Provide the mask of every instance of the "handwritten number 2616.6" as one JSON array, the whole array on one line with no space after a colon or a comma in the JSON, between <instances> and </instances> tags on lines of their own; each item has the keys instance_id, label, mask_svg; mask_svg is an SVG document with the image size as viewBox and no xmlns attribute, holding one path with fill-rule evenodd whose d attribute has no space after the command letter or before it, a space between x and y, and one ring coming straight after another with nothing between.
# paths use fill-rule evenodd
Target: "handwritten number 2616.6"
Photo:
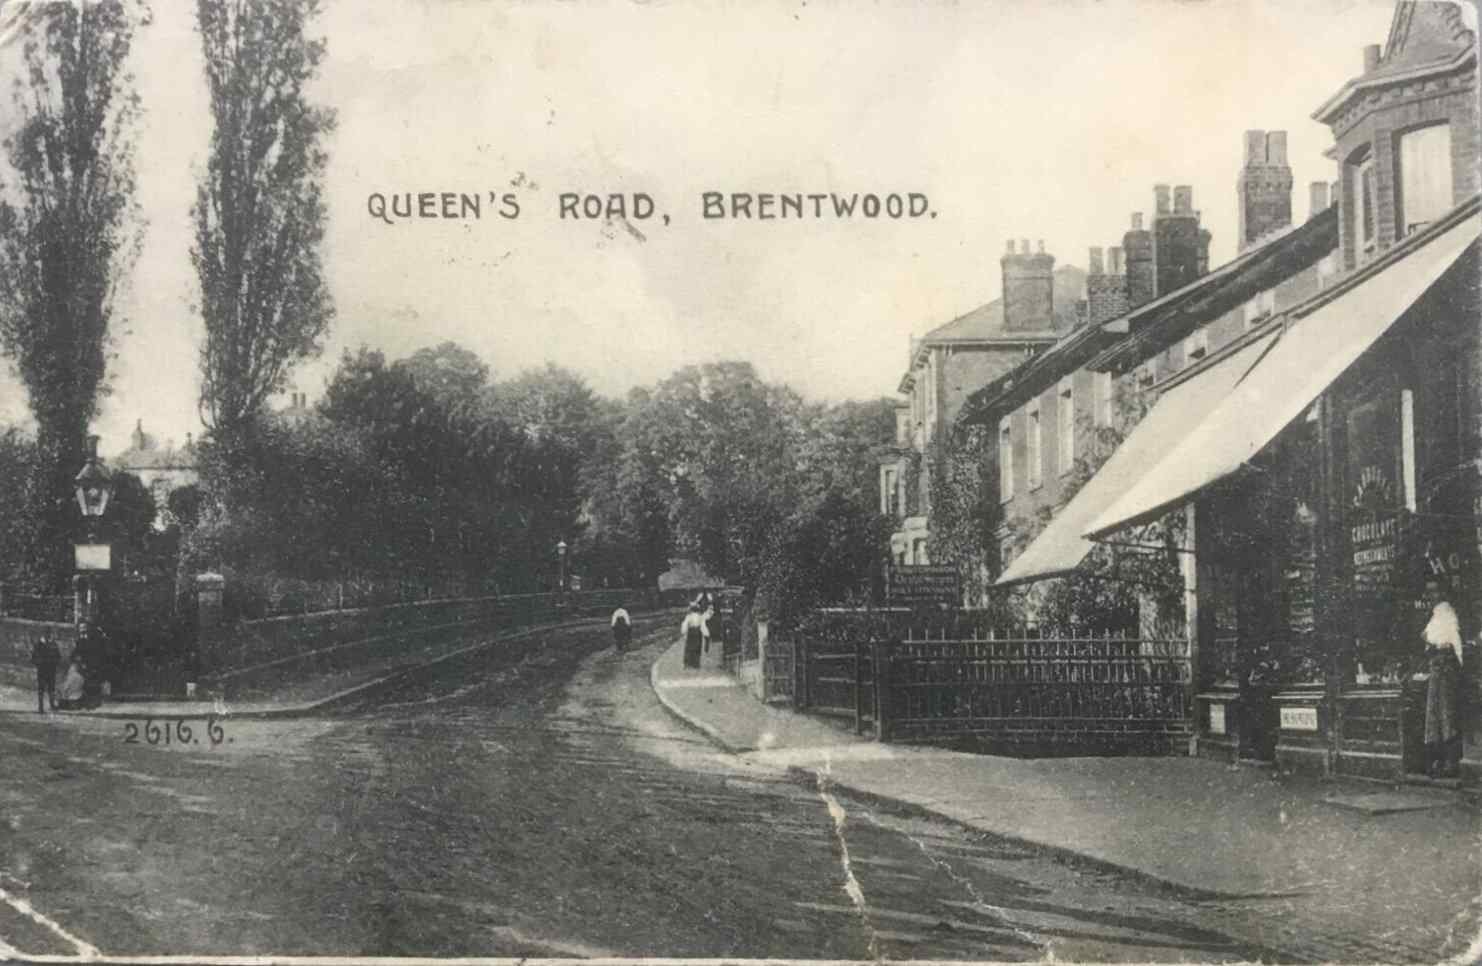
<instances>
[{"instance_id":1,"label":"handwritten number 2616.6","mask_svg":"<svg viewBox=\"0 0 1482 966\"><path fill-rule=\"evenodd\" d=\"M164 722L163 727L153 719L146 719L141 733L145 742L151 745L192 744L200 744L190 725L183 718ZM225 740L224 728L213 718L209 718L205 730L207 737L212 747L222 744ZM124 743L140 743L141 730L137 722L126 722L124 726Z\"/></svg>"}]
</instances>

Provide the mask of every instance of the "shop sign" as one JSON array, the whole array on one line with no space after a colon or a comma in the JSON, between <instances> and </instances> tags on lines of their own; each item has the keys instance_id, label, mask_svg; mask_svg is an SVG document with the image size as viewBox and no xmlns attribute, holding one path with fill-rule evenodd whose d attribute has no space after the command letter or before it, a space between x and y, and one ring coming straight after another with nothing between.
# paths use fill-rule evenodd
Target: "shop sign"
<instances>
[{"instance_id":1,"label":"shop sign","mask_svg":"<svg viewBox=\"0 0 1482 966\"><path fill-rule=\"evenodd\" d=\"M1209 704L1209 730L1211 734L1223 735L1227 734L1226 715L1226 704L1217 702Z\"/></svg>"},{"instance_id":2,"label":"shop sign","mask_svg":"<svg viewBox=\"0 0 1482 966\"><path fill-rule=\"evenodd\" d=\"M903 565L890 568L886 595L892 602L905 604L936 603L955 605L961 600L960 577L955 567L948 566Z\"/></svg>"},{"instance_id":3,"label":"shop sign","mask_svg":"<svg viewBox=\"0 0 1482 966\"><path fill-rule=\"evenodd\" d=\"M1316 707L1281 707L1280 712L1280 729L1290 731L1307 731L1316 732L1318 728L1318 716Z\"/></svg>"}]
</instances>

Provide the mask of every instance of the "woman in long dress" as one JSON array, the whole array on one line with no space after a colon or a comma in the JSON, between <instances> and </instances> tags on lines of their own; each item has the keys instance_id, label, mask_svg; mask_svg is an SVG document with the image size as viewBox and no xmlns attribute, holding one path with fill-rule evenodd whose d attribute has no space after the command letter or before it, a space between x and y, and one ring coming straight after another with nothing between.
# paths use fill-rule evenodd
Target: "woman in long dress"
<instances>
[{"instance_id":1,"label":"woman in long dress","mask_svg":"<svg viewBox=\"0 0 1482 966\"><path fill-rule=\"evenodd\" d=\"M704 619L697 605L692 603L682 624L681 630L685 641L684 656L684 667L699 669L705 634Z\"/></svg>"},{"instance_id":2,"label":"woman in long dress","mask_svg":"<svg viewBox=\"0 0 1482 966\"><path fill-rule=\"evenodd\" d=\"M1432 604L1431 617L1423 632L1429 669L1426 704L1425 735L1427 770L1430 775L1455 775L1459 768L1461 748L1460 719L1458 707L1461 671L1461 637L1457 615L1451 604L1444 600L1438 582L1428 581L1426 587L1427 600Z\"/></svg>"}]
</instances>

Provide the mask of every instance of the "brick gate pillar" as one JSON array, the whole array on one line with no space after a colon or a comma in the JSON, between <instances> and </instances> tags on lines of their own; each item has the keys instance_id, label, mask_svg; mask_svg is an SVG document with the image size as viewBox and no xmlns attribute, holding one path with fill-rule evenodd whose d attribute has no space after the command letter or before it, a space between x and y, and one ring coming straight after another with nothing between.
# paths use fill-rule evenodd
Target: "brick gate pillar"
<instances>
[{"instance_id":1,"label":"brick gate pillar","mask_svg":"<svg viewBox=\"0 0 1482 966\"><path fill-rule=\"evenodd\" d=\"M196 599L196 632L193 651L187 657L186 675L188 696L194 696L196 684L200 677L214 668L218 660L217 647L220 640L223 608L224 580L221 574L209 573L198 574L195 581Z\"/></svg>"}]
</instances>

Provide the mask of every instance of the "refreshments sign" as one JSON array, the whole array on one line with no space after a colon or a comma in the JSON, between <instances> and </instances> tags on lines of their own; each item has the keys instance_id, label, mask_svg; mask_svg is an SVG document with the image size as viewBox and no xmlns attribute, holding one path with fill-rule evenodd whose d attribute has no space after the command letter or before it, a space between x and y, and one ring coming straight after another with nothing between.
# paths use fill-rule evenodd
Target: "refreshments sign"
<instances>
[{"instance_id":1,"label":"refreshments sign","mask_svg":"<svg viewBox=\"0 0 1482 966\"><path fill-rule=\"evenodd\" d=\"M890 602L902 604L935 603L955 605L961 601L960 579L955 567L922 565L912 566L901 565L890 568L887 589L887 598Z\"/></svg>"}]
</instances>

